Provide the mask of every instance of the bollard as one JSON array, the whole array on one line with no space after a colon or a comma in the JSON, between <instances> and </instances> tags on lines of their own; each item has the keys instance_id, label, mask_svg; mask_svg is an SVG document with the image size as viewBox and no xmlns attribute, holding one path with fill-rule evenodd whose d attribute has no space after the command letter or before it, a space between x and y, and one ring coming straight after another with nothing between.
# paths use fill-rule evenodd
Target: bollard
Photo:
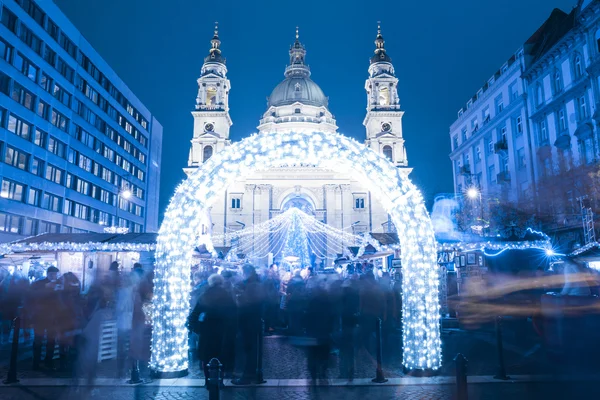
<instances>
[{"instance_id":1,"label":"bollard","mask_svg":"<svg viewBox=\"0 0 600 400\"><path fill-rule=\"evenodd\" d=\"M494 377L494 379L504 380L508 380L511 378L506 375L503 347L502 330L502 320L503 322L502 316L497 316L496 321L496 335L497 341L498 363L498 373Z\"/></svg>"},{"instance_id":2,"label":"bollard","mask_svg":"<svg viewBox=\"0 0 600 400\"><path fill-rule=\"evenodd\" d=\"M132 365L131 374L131 378L126 382L129 384L136 384L141 383L144 381L140 378L139 361L140 360L133 360Z\"/></svg>"},{"instance_id":3,"label":"bollard","mask_svg":"<svg viewBox=\"0 0 600 400\"><path fill-rule=\"evenodd\" d=\"M5 384L19 383L19 379L17 379L17 367L18 353L19 339L21 320L19 316L16 316L13 321L13 334L11 350L9 368L7 376L7 379L2 382Z\"/></svg>"},{"instance_id":4,"label":"bollard","mask_svg":"<svg viewBox=\"0 0 600 400\"><path fill-rule=\"evenodd\" d=\"M220 391L222 383L222 365L218 359L212 358L208 365L208 378L206 382L209 393L209 400L220 400Z\"/></svg>"},{"instance_id":5,"label":"bollard","mask_svg":"<svg viewBox=\"0 0 600 400\"><path fill-rule=\"evenodd\" d=\"M388 381L384 376L382 368L382 322L381 318L377 318L376 325L376 344L377 348L376 350L377 354L377 358L376 377L371 382L378 383L384 383Z\"/></svg>"},{"instance_id":6,"label":"bollard","mask_svg":"<svg viewBox=\"0 0 600 400\"><path fill-rule=\"evenodd\" d=\"M468 360L459 352L454 358L456 369L456 400L468 400L467 385L467 368Z\"/></svg>"},{"instance_id":7,"label":"bollard","mask_svg":"<svg viewBox=\"0 0 600 400\"><path fill-rule=\"evenodd\" d=\"M256 379L256 383L260 384L267 383L263 376L263 344L264 332L265 324L263 319L261 319L261 323L257 337L257 358Z\"/></svg>"}]
</instances>

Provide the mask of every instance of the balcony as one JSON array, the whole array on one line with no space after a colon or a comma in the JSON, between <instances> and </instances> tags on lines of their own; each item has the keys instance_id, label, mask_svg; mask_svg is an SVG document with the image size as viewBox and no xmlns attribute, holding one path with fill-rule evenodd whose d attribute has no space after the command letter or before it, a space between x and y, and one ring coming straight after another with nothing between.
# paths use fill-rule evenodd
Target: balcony
<instances>
[{"instance_id":1,"label":"balcony","mask_svg":"<svg viewBox=\"0 0 600 400\"><path fill-rule=\"evenodd\" d=\"M510 172L508 171L503 171L497 174L497 182L500 183L508 183L511 181Z\"/></svg>"},{"instance_id":2,"label":"balcony","mask_svg":"<svg viewBox=\"0 0 600 400\"><path fill-rule=\"evenodd\" d=\"M470 165L468 164L464 165L459 168L459 173L462 175L471 175Z\"/></svg>"},{"instance_id":3,"label":"balcony","mask_svg":"<svg viewBox=\"0 0 600 400\"><path fill-rule=\"evenodd\" d=\"M494 144L494 149L495 153L504 152L508 150L508 144L506 140L507 139L502 139Z\"/></svg>"}]
</instances>

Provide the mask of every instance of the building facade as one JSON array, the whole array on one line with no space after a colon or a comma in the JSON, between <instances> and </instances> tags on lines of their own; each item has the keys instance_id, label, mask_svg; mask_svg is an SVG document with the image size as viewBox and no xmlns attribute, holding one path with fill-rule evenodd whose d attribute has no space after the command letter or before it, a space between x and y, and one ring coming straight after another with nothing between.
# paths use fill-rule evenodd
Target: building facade
<instances>
[{"instance_id":1,"label":"building facade","mask_svg":"<svg viewBox=\"0 0 600 400\"><path fill-rule=\"evenodd\" d=\"M469 187L476 187L489 196L503 198L507 200L515 200L525 195L531 183L531 156L528 151L529 147L529 127L527 123L527 109L524 83L521 77L524 67L523 49L519 49L477 92L458 113L458 118L450 127L451 152L450 157L452 161L455 190L457 194L464 193Z\"/></svg>"},{"instance_id":2,"label":"building facade","mask_svg":"<svg viewBox=\"0 0 600 400\"><path fill-rule=\"evenodd\" d=\"M544 228L553 231L573 229L581 230L582 219L579 198L586 195L581 180L585 180L586 168L597 164L600 156L598 129L600 118L597 108L600 101L600 0L580 0L569 14L556 8L544 23L468 103L466 108L460 109L458 119L450 126L450 137L452 148L450 156L453 163L455 190L458 195L473 185L479 187L483 196L533 204L533 209L544 222ZM582 171L579 178L576 171Z\"/></svg>"},{"instance_id":3,"label":"building facade","mask_svg":"<svg viewBox=\"0 0 600 400\"><path fill-rule=\"evenodd\" d=\"M352 232L387 232L395 230L386 211L357 178L349 172L341 172L299 164L253 172L236 181L210 207L213 235L219 235L250 227L273 218L291 207L299 208L331 226ZM337 132L336 119L329 109L329 99L311 78L311 72L306 62L306 50L296 31L296 39L289 51L289 63L284 72L284 79L268 96L267 109L259 122L258 134L269 132ZM205 59L198 82L198 94L195 109L192 113L195 122L191 149L186 173L191 173L214 154L230 144L229 129L232 124L228 104L230 83L226 76L227 70L216 28L209 54ZM367 96L367 115L364 122L366 129L366 145L386 157L398 167L409 174L402 129L402 114L397 89L397 80L391 60L385 51L383 38L379 30L376 40L375 54L371 60L365 87ZM328 254L327 260L318 260L324 265L331 264L338 254ZM258 265L266 263L265 259L252 261ZM215 243L216 246L226 246L230 243Z\"/></svg>"},{"instance_id":4,"label":"building facade","mask_svg":"<svg viewBox=\"0 0 600 400\"><path fill-rule=\"evenodd\" d=\"M126 227L132 232L154 231L158 230L158 201L162 139L162 126L93 48L51 0L0 1L0 182L0 234L34 235L46 232L101 232L107 227Z\"/></svg>"}]
</instances>

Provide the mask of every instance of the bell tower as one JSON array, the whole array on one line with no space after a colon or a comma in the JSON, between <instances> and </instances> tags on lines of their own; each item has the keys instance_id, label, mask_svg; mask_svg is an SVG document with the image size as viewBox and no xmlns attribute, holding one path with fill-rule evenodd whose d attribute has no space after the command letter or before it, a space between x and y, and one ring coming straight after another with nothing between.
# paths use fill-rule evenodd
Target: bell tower
<instances>
[{"instance_id":1,"label":"bell tower","mask_svg":"<svg viewBox=\"0 0 600 400\"><path fill-rule=\"evenodd\" d=\"M188 163L188 167L183 170L188 174L207 160L214 154L230 144L229 134L232 123L229 113L228 101L230 88L230 82L227 78L226 60L222 56L220 47L221 43L218 34L218 24L215 23L214 35L212 39L209 54L204 60L198 80L198 91L195 109L192 113L194 120L194 129Z\"/></svg>"},{"instance_id":2,"label":"bell tower","mask_svg":"<svg viewBox=\"0 0 600 400\"><path fill-rule=\"evenodd\" d=\"M385 156L397 167L405 167L410 174L410 169L406 168L408 164L402 131L402 117L404 112L400 110L400 103L397 90L398 79L396 78L394 68L384 46L384 41L381 31L381 27L378 23L378 31L375 43L376 47L373 55L370 60L369 76L365 84L365 89L367 93L367 113L363 123L366 128L366 145L375 151Z\"/></svg>"}]
</instances>

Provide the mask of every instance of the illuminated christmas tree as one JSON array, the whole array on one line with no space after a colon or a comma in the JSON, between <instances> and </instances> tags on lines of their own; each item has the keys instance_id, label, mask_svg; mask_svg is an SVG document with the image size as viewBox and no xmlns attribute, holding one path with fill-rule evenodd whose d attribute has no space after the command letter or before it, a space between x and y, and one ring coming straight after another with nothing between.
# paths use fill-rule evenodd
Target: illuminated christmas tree
<instances>
[{"instance_id":1,"label":"illuminated christmas tree","mask_svg":"<svg viewBox=\"0 0 600 400\"><path fill-rule=\"evenodd\" d=\"M287 232L286 242L282 253L283 259L290 257L297 257L301 267L307 267L311 265L307 233L302 221L297 212L292 212L292 216L290 227Z\"/></svg>"}]
</instances>

